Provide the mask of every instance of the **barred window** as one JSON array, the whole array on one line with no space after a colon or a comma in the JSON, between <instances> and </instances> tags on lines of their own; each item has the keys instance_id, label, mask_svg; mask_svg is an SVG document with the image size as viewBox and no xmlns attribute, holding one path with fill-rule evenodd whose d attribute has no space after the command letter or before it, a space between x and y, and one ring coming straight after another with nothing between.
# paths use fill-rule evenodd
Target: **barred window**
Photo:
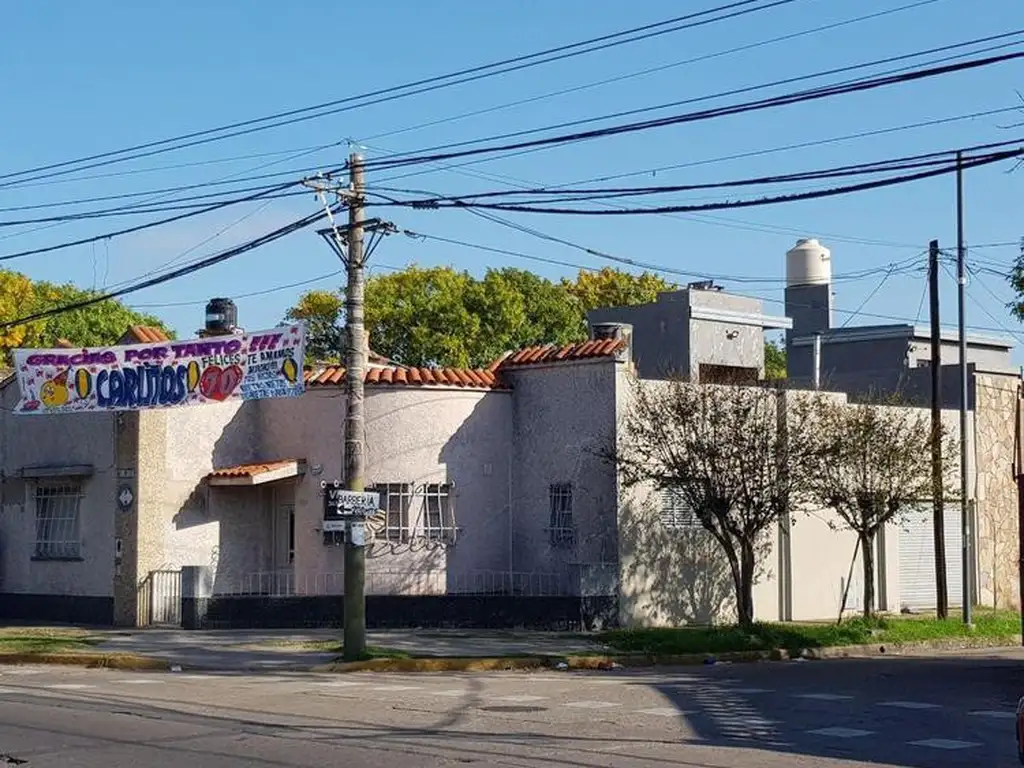
<instances>
[{"instance_id":1,"label":"barred window","mask_svg":"<svg viewBox=\"0 0 1024 768\"><path fill-rule=\"evenodd\" d=\"M444 483L442 484L427 484L424 488L424 517L423 524L425 537L434 540L448 539L454 528L454 520L451 489L450 484Z\"/></svg>"},{"instance_id":2,"label":"barred window","mask_svg":"<svg viewBox=\"0 0 1024 768\"><path fill-rule=\"evenodd\" d=\"M413 485L406 483L378 483L371 489L380 495L380 507L386 514L385 524L382 534L387 541L401 542L409 539L409 513L413 491Z\"/></svg>"},{"instance_id":3,"label":"barred window","mask_svg":"<svg viewBox=\"0 0 1024 768\"><path fill-rule=\"evenodd\" d=\"M34 495L35 517L35 538L34 557L41 559L56 559L77 558L81 556L80 535L80 505L82 494L80 485L72 482L37 484Z\"/></svg>"},{"instance_id":4,"label":"barred window","mask_svg":"<svg viewBox=\"0 0 1024 768\"><path fill-rule=\"evenodd\" d=\"M677 489L665 489L662 491L661 518L662 526L668 530L682 530L700 528L701 524L692 508Z\"/></svg>"},{"instance_id":5,"label":"barred window","mask_svg":"<svg viewBox=\"0 0 1024 768\"><path fill-rule=\"evenodd\" d=\"M549 485L550 532L550 542L552 546L569 546L574 543L575 535L573 516L573 488L571 483Z\"/></svg>"}]
</instances>

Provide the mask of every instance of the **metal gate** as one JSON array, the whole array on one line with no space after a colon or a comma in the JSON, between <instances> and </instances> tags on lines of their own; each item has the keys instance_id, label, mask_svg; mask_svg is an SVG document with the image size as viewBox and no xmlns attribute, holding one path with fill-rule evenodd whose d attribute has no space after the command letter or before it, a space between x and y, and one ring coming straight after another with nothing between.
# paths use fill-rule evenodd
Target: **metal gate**
<instances>
[{"instance_id":1,"label":"metal gate","mask_svg":"<svg viewBox=\"0 0 1024 768\"><path fill-rule=\"evenodd\" d=\"M138 591L138 614L140 626L181 626L181 570L159 570L150 572L140 585Z\"/></svg>"},{"instance_id":2,"label":"metal gate","mask_svg":"<svg viewBox=\"0 0 1024 768\"><path fill-rule=\"evenodd\" d=\"M933 610L937 604L935 574L933 514L930 508L922 507L908 515L900 535L899 561L900 608ZM962 541L959 503L947 504L944 513L944 532L946 559L948 605L959 606L962 602L962 588L963 578L961 549Z\"/></svg>"}]
</instances>

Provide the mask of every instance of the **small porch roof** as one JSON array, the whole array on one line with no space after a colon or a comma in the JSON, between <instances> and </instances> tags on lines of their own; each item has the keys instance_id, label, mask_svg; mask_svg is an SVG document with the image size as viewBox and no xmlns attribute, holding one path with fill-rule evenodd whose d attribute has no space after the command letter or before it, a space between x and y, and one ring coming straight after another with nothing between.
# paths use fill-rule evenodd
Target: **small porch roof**
<instances>
[{"instance_id":1,"label":"small porch roof","mask_svg":"<svg viewBox=\"0 0 1024 768\"><path fill-rule=\"evenodd\" d=\"M306 463L304 459L282 459L280 460L238 465L214 470L207 477L208 484L212 486L254 486L299 476L305 473Z\"/></svg>"}]
</instances>

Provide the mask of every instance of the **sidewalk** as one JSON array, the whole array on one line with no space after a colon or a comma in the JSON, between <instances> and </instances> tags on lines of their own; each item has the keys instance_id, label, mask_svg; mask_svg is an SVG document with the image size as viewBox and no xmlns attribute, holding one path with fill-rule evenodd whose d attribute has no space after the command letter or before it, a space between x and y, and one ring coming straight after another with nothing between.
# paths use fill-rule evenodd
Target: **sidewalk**
<instances>
[{"instance_id":1,"label":"sidewalk","mask_svg":"<svg viewBox=\"0 0 1024 768\"><path fill-rule=\"evenodd\" d=\"M334 660L339 654L302 650L296 648L313 642L342 641L341 628L330 630L257 630L194 631L154 629L136 630L99 630L95 634L107 638L94 650L112 653L130 653L167 660L184 668L231 670L292 670L305 669ZM603 646L571 633L489 630L370 630L367 639L368 645L405 652L412 656L498 657L532 655L555 655L580 652L604 652Z\"/></svg>"}]
</instances>

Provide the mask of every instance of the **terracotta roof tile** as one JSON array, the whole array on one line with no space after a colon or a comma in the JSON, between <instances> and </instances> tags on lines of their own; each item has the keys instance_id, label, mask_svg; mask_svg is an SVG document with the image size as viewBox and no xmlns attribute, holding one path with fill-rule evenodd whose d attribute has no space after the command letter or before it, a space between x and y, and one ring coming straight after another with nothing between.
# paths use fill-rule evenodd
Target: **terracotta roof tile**
<instances>
[{"instance_id":1,"label":"terracotta roof tile","mask_svg":"<svg viewBox=\"0 0 1024 768\"><path fill-rule=\"evenodd\" d=\"M455 386L479 389L503 389L505 385L490 371L467 369L445 369L402 367L374 367L367 370L364 381L367 385L416 386ZM312 387L337 385L343 383L345 378L345 370L342 366L328 365L307 368L304 372L304 380L307 386Z\"/></svg>"},{"instance_id":2,"label":"terracotta roof tile","mask_svg":"<svg viewBox=\"0 0 1024 768\"><path fill-rule=\"evenodd\" d=\"M626 348L626 341L619 339L606 339L604 340L591 340L579 343L560 346L554 345L543 345L522 349L501 358L489 368L488 372L500 372L501 368L541 363L616 357Z\"/></svg>"},{"instance_id":3,"label":"terracotta roof tile","mask_svg":"<svg viewBox=\"0 0 1024 768\"><path fill-rule=\"evenodd\" d=\"M121 341L123 343L138 343L143 344L160 342L169 340L168 336L162 329L149 326L136 325L129 328L125 333Z\"/></svg>"},{"instance_id":4,"label":"terracotta roof tile","mask_svg":"<svg viewBox=\"0 0 1024 768\"><path fill-rule=\"evenodd\" d=\"M297 462L299 460L280 460L269 462L246 464L214 470L208 475L211 477L254 477L264 473L286 468Z\"/></svg>"}]
</instances>

